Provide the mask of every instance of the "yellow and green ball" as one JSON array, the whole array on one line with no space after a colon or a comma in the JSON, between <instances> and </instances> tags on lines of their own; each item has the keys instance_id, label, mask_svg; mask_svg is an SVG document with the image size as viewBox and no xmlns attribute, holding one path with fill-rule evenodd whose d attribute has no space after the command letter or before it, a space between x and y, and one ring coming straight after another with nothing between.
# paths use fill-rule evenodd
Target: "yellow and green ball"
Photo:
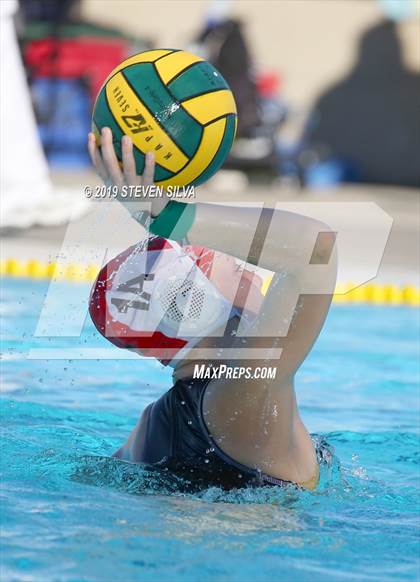
<instances>
[{"instance_id":1,"label":"yellow and green ball","mask_svg":"<svg viewBox=\"0 0 420 582\"><path fill-rule=\"evenodd\" d=\"M121 138L125 133L133 139L135 160L138 174L143 172L146 152L153 151L156 159L155 181L160 187L198 185L206 181L221 167L229 152L234 139L237 121L235 101L227 83L219 72L208 62L188 52L170 49L157 49L134 55L126 60L113 70L103 85L96 99L93 115L93 130L100 145L100 130L106 126L111 128L117 157L121 161Z\"/></svg>"}]
</instances>

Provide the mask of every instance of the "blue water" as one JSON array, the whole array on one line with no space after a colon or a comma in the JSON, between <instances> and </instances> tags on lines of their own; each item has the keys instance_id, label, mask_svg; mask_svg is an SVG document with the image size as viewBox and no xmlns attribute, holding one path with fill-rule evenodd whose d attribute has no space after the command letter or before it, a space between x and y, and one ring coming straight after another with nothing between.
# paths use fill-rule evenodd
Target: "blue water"
<instances>
[{"instance_id":1,"label":"blue water","mask_svg":"<svg viewBox=\"0 0 420 582\"><path fill-rule=\"evenodd\" d=\"M419 482L418 312L410 307L334 306L318 343L297 377L298 396L303 417L311 432L323 433L336 450L333 470L325 475L317 493L271 488L226 493L214 488L198 495L187 495L157 488L153 476L139 466L131 466L108 458L127 436L143 407L170 386L169 373L150 360L28 360L29 349L40 347L109 347L87 320L81 338L34 338L34 332L48 283L19 280L5 280L2 295L2 371L4 382L2 391L1 506L2 529L1 582L14 580L55 581L255 581L376 581L415 580L419 578L418 500ZM62 284L61 296L63 310L72 303L77 285Z\"/></svg>"}]
</instances>

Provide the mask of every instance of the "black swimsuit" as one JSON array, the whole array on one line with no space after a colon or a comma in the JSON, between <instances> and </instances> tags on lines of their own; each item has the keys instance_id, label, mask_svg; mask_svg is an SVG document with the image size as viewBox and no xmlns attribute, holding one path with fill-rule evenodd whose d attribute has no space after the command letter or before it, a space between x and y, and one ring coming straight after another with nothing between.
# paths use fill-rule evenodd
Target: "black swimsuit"
<instances>
[{"instance_id":1,"label":"black swimsuit","mask_svg":"<svg viewBox=\"0 0 420 582\"><path fill-rule=\"evenodd\" d=\"M202 406L203 395L209 380L189 380L178 380L174 386L156 401L147 407L142 418L144 435L136 456L138 461L171 472L185 480L195 489L199 489L216 486L228 489L250 486L277 485L283 486L290 485L290 482L269 476L258 470L246 466L233 459L221 450L212 438L203 419ZM321 444L317 447L318 461L324 461L325 452ZM115 456L120 456L118 451Z\"/></svg>"}]
</instances>

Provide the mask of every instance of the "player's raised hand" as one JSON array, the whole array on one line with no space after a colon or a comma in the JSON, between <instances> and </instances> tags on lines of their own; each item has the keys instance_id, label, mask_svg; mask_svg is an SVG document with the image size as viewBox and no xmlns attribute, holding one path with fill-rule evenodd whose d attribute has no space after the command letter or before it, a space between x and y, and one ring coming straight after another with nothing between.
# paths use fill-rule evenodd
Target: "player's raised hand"
<instances>
[{"instance_id":1,"label":"player's raised hand","mask_svg":"<svg viewBox=\"0 0 420 582\"><path fill-rule=\"evenodd\" d=\"M133 144L131 138L125 135L122 139L122 166L116 155L113 143L112 132L110 128L104 127L101 132L101 148L99 150L94 133L89 133L88 146L89 153L93 164L98 174L107 186L116 186L119 192L122 192L124 186L137 186L142 187L141 192L141 201L145 201L149 200L152 204L152 215L155 216L163 209L167 202L165 197L161 198L151 197L148 196L148 187L153 186L154 182L155 159L153 152L147 152L145 158L145 164L144 171L142 175L137 174L135 162L133 154ZM137 205L133 205L139 198L119 196L119 200L125 204L131 203L130 213L132 214Z\"/></svg>"}]
</instances>

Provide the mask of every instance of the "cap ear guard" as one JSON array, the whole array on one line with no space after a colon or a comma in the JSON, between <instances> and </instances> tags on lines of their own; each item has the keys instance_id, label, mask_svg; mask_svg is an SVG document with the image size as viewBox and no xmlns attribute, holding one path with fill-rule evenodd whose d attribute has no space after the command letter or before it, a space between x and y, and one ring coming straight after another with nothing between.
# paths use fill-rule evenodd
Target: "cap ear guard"
<instances>
[{"instance_id":1,"label":"cap ear guard","mask_svg":"<svg viewBox=\"0 0 420 582\"><path fill-rule=\"evenodd\" d=\"M184 256L179 256L175 263L165 270L162 277L157 275L151 303L151 309L159 321L159 329L169 334L187 338L197 337L201 338L211 334L214 330L222 325L223 321L227 321L232 306L220 293L208 279L190 256L186 255L181 251Z\"/></svg>"},{"instance_id":2,"label":"cap ear guard","mask_svg":"<svg viewBox=\"0 0 420 582\"><path fill-rule=\"evenodd\" d=\"M206 299L205 291L190 279L179 280L169 281L159 298L162 309L164 313L163 317L177 325L184 321L193 322L199 322Z\"/></svg>"}]
</instances>

